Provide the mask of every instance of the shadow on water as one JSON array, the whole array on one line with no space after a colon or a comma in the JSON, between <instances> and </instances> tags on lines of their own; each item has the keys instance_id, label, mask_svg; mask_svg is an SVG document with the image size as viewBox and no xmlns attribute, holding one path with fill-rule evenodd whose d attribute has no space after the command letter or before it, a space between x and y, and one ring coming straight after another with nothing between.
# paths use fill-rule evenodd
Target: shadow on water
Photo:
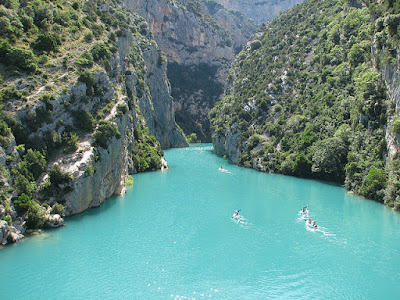
<instances>
[{"instance_id":1,"label":"shadow on water","mask_svg":"<svg viewBox=\"0 0 400 300\"><path fill-rule=\"evenodd\" d=\"M70 221L78 222L88 217L97 216L105 213L105 212L113 207L120 202L123 197L124 196L112 196L99 205L99 206L91 208L79 214L74 215L69 217L65 219L67 225L69 220Z\"/></svg>"}]
</instances>

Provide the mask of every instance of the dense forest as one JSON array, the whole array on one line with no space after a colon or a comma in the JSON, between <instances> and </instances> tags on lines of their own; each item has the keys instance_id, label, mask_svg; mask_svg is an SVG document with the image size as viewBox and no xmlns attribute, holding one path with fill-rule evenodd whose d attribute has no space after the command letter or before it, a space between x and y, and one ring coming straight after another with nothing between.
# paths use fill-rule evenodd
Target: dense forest
<instances>
[{"instance_id":1,"label":"dense forest","mask_svg":"<svg viewBox=\"0 0 400 300\"><path fill-rule=\"evenodd\" d=\"M380 71L385 65L397 63L397 51L399 43L398 29L400 18L397 1L362 3L358 1L332 1L310 0L284 13L278 18L264 24L245 50L239 54L230 72L230 88L223 100L217 104L210 114L214 145L219 154L227 155L240 165L268 172L273 172L307 178L313 178L343 183L347 189L359 195L384 202L389 206L400 209L398 166L400 159L397 155L388 159L385 135L390 134L395 137L400 134L400 125L396 113L396 102L388 99L388 93ZM372 55L371 49L376 46L376 36L381 50L378 57Z\"/></svg>"}]
</instances>

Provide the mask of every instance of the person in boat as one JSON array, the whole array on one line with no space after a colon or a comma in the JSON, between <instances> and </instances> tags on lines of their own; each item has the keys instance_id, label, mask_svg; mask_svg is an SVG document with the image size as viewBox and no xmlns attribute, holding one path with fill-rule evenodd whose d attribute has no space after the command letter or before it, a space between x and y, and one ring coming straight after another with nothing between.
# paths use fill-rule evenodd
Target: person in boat
<instances>
[{"instance_id":1,"label":"person in boat","mask_svg":"<svg viewBox=\"0 0 400 300\"><path fill-rule=\"evenodd\" d=\"M239 212L240 211L236 210L233 216L236 218L239 217Z\"/></svg>"},{"instance_id":2,"label":"person in boat","mask_svg":"<svg viewBox=\"0 0 400 300\"><path fill-rule=\"evenodd\" d=\"M224 169L223 166L220 166L219 170L223 170Z\"/></svg>"},{"instance_id":3,"label":"person in boat","mask_svg":"<svg viewBox=\"0 0 400 300\"><path fill-rule=\"evenodd\" d=\"M317 227L315 219L312 223L312 224L315 228L316 225Z\"/></svg>"}]
</instances>

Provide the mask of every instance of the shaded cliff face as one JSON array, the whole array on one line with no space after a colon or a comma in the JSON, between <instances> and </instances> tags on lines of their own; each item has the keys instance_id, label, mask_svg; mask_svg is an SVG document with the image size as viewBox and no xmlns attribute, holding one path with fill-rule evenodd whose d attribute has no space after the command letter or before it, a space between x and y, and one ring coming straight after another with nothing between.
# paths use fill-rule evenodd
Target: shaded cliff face
<instances>
[{"instance_id":1,"label":"shaded cliff face","mask_svg":"<svg viewBox=\"0 0 400 300\"><path fill-rule=\"evenodd\" d=\"M168 55L168 72L175 104L177 122L187 134L195 132L202 141L210 141L210 135L208 117L208 112L222 94L226 79L228 69L235 56L243 47L255 29L254 25L238 14L236 15L228 12L215 2L201 1L177 1L159 0L155 1L123 0L124 6L144 17L149 24L149 28L161 49Z\"/></svg>"},{"instance_id":2,"label":"shaded cliff face","mask_svg":"<svg viewBox=\"0 0 400 300\"><path fill-rule=\"evenodd\" d=\"M263 23L274 18L279 16L279 13L287 10L294 6L305 1L303 0L215 0L215 2L222 4L225 8L238 11L244 14L248 18L252 19L259 23Z\"/></svg>"}]
</instances>

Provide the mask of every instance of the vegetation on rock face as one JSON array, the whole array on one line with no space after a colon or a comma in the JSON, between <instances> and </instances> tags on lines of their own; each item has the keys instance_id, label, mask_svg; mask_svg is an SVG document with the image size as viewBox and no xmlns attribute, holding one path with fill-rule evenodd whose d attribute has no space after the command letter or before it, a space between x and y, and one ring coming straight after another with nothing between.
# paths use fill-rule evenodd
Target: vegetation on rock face
<instances>
[{"instance_id":1,"label":"vegetation on rock face","mask_svg":"<svg viewBox=\"0 0 400 300\"><path fill-rule=\"evenodd\" d=\"M163 152L159 143L154 136L151 135L147 127L141 126L140 125L135 128L134 133L135 143L134 141L133 158L134 164L138 172L160 169L161 167L161 157L163 156Z\"/></svg>"},{"instance_id":2,"label":"vegetation on rock face","mask_svg":"<svg viewBox=\"0 0 400 300\"><path fill-rule=\"evenodd\" d=\"M387 205L397 210L400 210L400 175L399 171L400 158L398 153L399 147L400 124L398 115L399 111L399 94L392 88L398 86L400 37L400 2L389 0L377 1L371 0L366 2L371 14L372 22L371 26L373 33L372 41L373 41L372 49L374 62L375 67L381 70L384 76L386 82L389 86L389 97L392 101L388 101L388 132L392 135L388 140L390 143L390 138L394 138L396 152L389 156L384 169L384 175L379 169L368 174L368 184L366 192L375 187L385 185L385 193L383 199ZM389 145L389 150L393 150L393 145Z\"/></svg>"},{"instance_id":3,"label":"vegetation on rock face","mask_svg":"<svg viewBox=\"0 0 400 300\"><path fill-rule=\"evenodd\" d=\"M148 87L146 81L143 54L154 42L149 39L148 26L144 19L123 9L119 2L102 0L69 2L60 0L52 1L38 0L32 1L0 0L0 203L8 212L2 219L14 221L10 213L14 206L19 216L24 216L30 229L43 226L47 206L52 205L51 212L65 216L63 197L72 191L75 178L62 166L65 155L76 157L83 156L81 152L92 150L95 154L96 160L101 159L98 148L108 149L113 138L122 139L119 125L124 118L131 124L145 124L144 117L136 112L138 98ZM141 134L137 154L135 148L132 155L136 157L139 171L160 168L162 152L159 144L144 125L140 125ZM118 53L120 39L125 39L132 43L125 46L134 54L125 58ZM82 170L86 177L95 175L95 161ZM126 76L130 76L133 85L126 85ZM11 202L11 194L16 195ZM82 145L89 147L83 150Z\"/></svg>"},{"instance_id":4,"label":"vegetation on rock face","mask_svg":"<svg viewBox=\"0 0 400 300\"><path fill-rule=\"evenodd\" d=\"M355 1L328 1L312 0L297 6L261 27L256 39L251 42L249 48L240 53L230 72L230 90L223 100L217 104L210 114L214 144L224 143L232 134L239 133L241 138L234 147L238 150L238 164L268 172L274 172L303 177L329 180L344 183L346 188L366 197L382 201L393 204L397 196L393 183L389 193L390 181L398 180L395 173L389 174L384 158L386 154L385 127L391 104L387 102L386 89L380 74L371 65L371 34L370 11ZM380 21L386 30L394 30L394 16L385 15L386 21ZM373 4L377 10L391 2L386 0L385 4ZM397 131L395 122L393 131Z\"/></svg>"}]
</instances>

